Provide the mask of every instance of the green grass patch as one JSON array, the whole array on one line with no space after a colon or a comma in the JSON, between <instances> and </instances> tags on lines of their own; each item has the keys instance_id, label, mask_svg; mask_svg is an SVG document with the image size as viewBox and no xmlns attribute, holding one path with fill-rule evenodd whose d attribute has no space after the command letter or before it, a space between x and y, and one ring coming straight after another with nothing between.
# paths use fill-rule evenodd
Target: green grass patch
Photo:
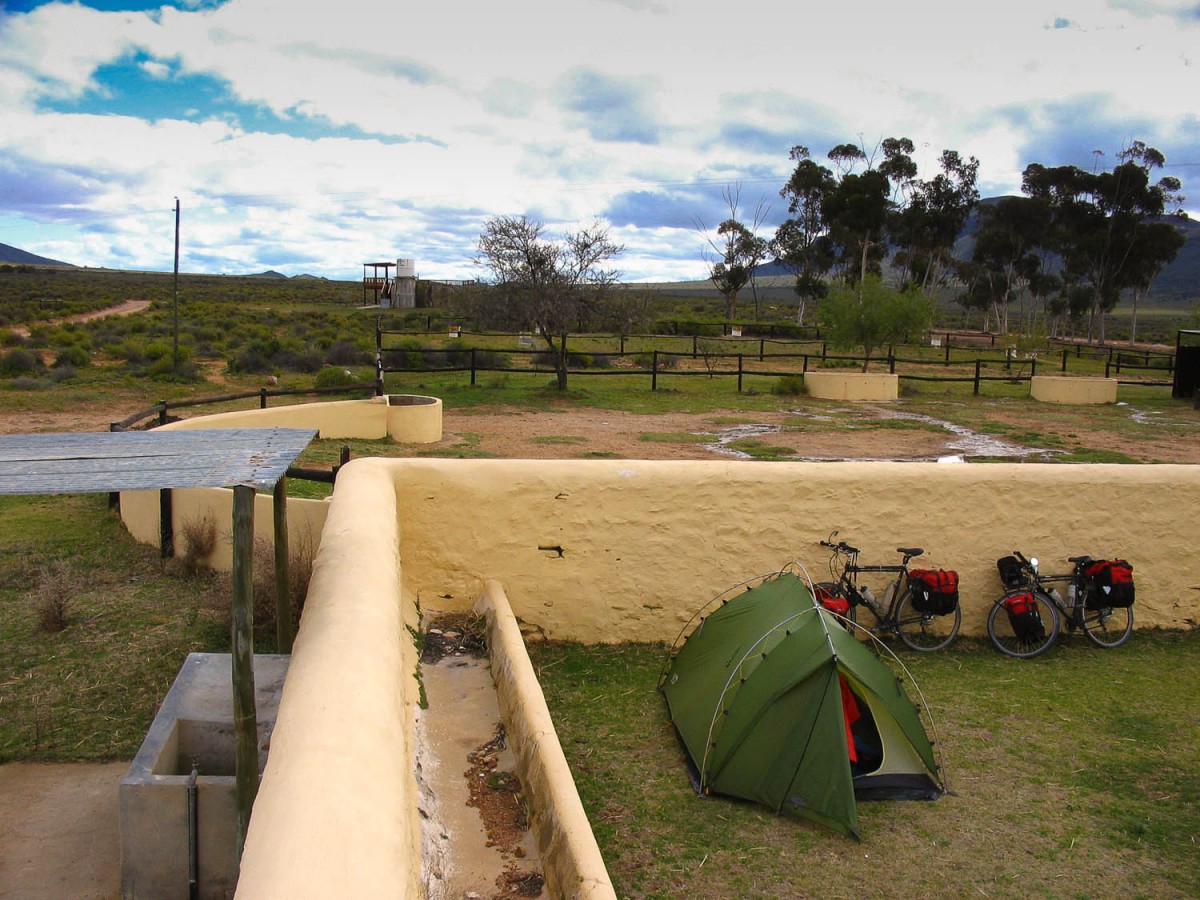
<instances>
[{"instance_id":1,"label":"green grass patch","mask_svg":"<svg viewBox=\"0 0 1200 900\"><path fill-rule=\"evenodd\" d=\"M531 655L618 896L643 898L844 896L848 884L858 896L945 896L997 897L1078 896L1184 897L1200 894L1200 871L1194 866L1196 841L1200 841L1200 798L1194 773L1200 764L1200 725L1192 708L1200 683L1200 632L1147 632L1117 651L1099 651L1075 635L1041 659L1027 663L1002 657L978 640L960 640L947 653L903 655L933 711L939 748L954 793L932 803L883 802L859 804L862 844L749 803L695 795L687 776L684 756L655 686L666 659L666 647L650 644L590 646L560 643L532 644Z\"/></svg>"},{"instance_id":2,"label":"green grass patch","mask_svg":"<svg viewBox=\"0 0 1200 900\"><path fill-rule=\"evenodd\" d=\"M588 438L580 435L552 435L548 436L539 436L531 439L532 443L543 445L562 445L585 444L588 442Z\"/></svg>"},{"instance_id":3,"label":"green grass patch","mask_svg":"<svg viewBox=\"0 0 1200 900\"><path fill-rule=\"evenodd\" d=\"M188 651L228 652L231 595L227 578L205 574L190 576L168 574L155 549L136 543L115 514L107 510L105 495L74 495L57 497L0 497L0 763L15 760L99 760L132 758ZM39 608L50 597L64 601L65 628L46 632L40 625Z\"/></svg>"},{"instance_id":4,"label":"green grass patch","mask_svg":"<svg viewBox=\"0 0 1200 900\"><path fill-rule=\"evenodd\" d=\"M767 461L776 461L793 459L798 451L794 448L769 444L750 438L733 440L726 445L729 449L738 451L749 456L754 460Z\"/></svg>"},{"instance_id":5,"label":"green grass patch","mask_svg":"<svg viewBox=\"0 0 1200 900\"><path fill-rule=\"evenodd\" d=\"M685 432L645 432L640 434L638 439L643 442L658 443L693 444L704 444L713 442L713 436L708 434Z\"/></svg>"}]
</instances>

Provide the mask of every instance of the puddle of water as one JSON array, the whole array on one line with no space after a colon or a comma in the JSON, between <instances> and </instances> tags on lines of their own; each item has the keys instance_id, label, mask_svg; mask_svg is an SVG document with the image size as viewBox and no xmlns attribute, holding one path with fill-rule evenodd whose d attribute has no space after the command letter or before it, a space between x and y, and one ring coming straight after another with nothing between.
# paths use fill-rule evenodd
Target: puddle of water
<instances>
[{"instance_id":1,"label":"puddle of water","mask_svg":"<svg viewBox=\"0 0 1200 900\"><path fill-rule=\"evenodd\" d=\"M967 427L921 414L891 411L885 414L889 418L909 420L937 426L958 437L946 446L955 453L911 461L966 462L969 458L1049 458L1057 451L1019 446L996 437L977 433ZM701 435L712 435L716 440L703 446L716 453L741 459L752 459L751 455L731 446L735 441L780 433L783 426L760 424L744 424L730 427L716 432L696 432ZM807 457L798 455L790 458L799 461L866 461L857 457ZM806 416L829 421L829 416ZM801 411L793 411L792 415L805 416Z\"/></svg>"}]
</instances>

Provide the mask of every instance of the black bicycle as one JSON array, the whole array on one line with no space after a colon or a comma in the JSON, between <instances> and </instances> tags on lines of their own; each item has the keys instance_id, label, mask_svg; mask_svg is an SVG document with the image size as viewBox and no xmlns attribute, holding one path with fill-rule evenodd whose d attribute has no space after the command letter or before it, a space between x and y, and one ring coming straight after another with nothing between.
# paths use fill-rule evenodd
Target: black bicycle
<instances>
[{"instance_id":1,"label":"black bicycle","mask_svg":"<svg viewBox=\"0 0 1200 900\"><path fill-rule=\"evenodd\" d=\"M877 624L868 630L875 636L894 634L907 646L916 651L934 651L948 646L957 636L961 623L956 573L940 570L909 569L909 561L925 552L920 548L897 548L903 561L892 565L861 565L857 562L860 550L842 541L825 540L820 545L833 551L829 564L830 574L836 580L815 584L817 599L826 607L856 623L859 608L869 609ZM869 586L860 584L858 576L863 573L894 573L896 577L885 588L882 601L877 598Z\"/></svg>"},{"instance_id":2,"label":"black bicycle","mask_svg":"<svg viewBox=\"0 0 1200 900\"><path fill-rule=\"evenodd\" d=\"M987 631L995 647L1007 655L1028 659L1044 654L1059 637L1064 622L1069 633L1080 628L1091 643L1103 649L1112 649L1123 645L1132 634L1134 591L1131 566L1125 560L1098 560L1088 556L1069 557L1073 567L1069 573L1041 574L1037 557L1028 559L1017 550L1012 555L998 559L997 566L1006 591L994 602L987 619ZM1057 583L1065 584L1066 597L1053 586Z\"/></svg>"}]
</instances>

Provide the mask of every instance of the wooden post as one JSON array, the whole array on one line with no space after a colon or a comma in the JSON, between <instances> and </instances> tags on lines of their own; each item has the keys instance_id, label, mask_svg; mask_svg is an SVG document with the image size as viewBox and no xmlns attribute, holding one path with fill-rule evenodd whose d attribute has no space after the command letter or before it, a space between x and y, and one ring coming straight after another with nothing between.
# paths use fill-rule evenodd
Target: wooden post
<instances>
[{"instance_id":1,"label":"wooden post","mask_svg":"<svg viewBox=\"0 0 1200 900\"><path fill-rule=\"evenodd\" d=\"M235 802L237 817L236 845L237 859L241 859L251 813L258 787L257 725L253 663L253 590L254 488L238 484L233 490L232 646L232 679L235 740Z\"/></svg>"},{"instance_id":2,"label":"wooden post","mask_svg":"<svg viewBox=\"0 0 1200 900\"><path fill-rule=\"evenodd\" d=\"M159 490L160 522L160 558L169 559L174 557L173 502L172 490L168 487Z\"/></svg>"},{"instance_id":3,"label":"wooden post","mask_svg":"<svg viewBox=\"0 0 1200 900\"><path fill-rule=\"evenodd\" d=\"M281 477L274 487L273 496L274 540L274 560L276 591L276 636L277 652L283 654L291 654L294 636L294 625L292 617L290 588L288 524L287 519L287 477Z\"/></svg>"}]
</instances>

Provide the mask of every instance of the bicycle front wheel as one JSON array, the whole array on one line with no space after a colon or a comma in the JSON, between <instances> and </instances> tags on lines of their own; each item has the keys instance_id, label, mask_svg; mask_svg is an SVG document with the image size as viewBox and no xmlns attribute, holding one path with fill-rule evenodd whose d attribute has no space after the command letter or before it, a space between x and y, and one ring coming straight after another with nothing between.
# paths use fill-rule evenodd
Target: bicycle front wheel
<instances>
[{"instance_id":1,"label":"bicycle front wheel","mask_svg":"<svg viewBox=\"0 0 1200 900\"><path fill-rule=\"evenodd\" d=\"M1096 646L1106 650L1121 646L1130 638L1133 627L1133 607L1125 607L1090 609L1085 607L1082 612L1081 625L1088 640Z\"/></svg>"},{"instance_id":2,"label":"bicycle front wheel","mask_svg":"<svg viewBox=\"0 0 1200 900\"><path fill-rule=\"evenodd\" d=\"M926 652L938 650L948 646L957 636L961 623L961 608L957 603L952 612L944 615L925 614L912 607L912 590L906 590L898 603L896 611L896 631L903 643L913 650Z\"/></svg>"},{"instance_id":3,"label":"bicycle front wheel","mask_svg":"<svg viewBox=\"0 0 1200 900\"><path fill-rule=\"evenodd\" d=\"M993 604L987 620L987 630L992 643L1000 652L1013 657L1027 659L1036 657L1046 652L1058 637L1060 626L1060 617L1052 600L1039 590L1016 589L1009 591Z\"/></svg>"}]
</instances>

